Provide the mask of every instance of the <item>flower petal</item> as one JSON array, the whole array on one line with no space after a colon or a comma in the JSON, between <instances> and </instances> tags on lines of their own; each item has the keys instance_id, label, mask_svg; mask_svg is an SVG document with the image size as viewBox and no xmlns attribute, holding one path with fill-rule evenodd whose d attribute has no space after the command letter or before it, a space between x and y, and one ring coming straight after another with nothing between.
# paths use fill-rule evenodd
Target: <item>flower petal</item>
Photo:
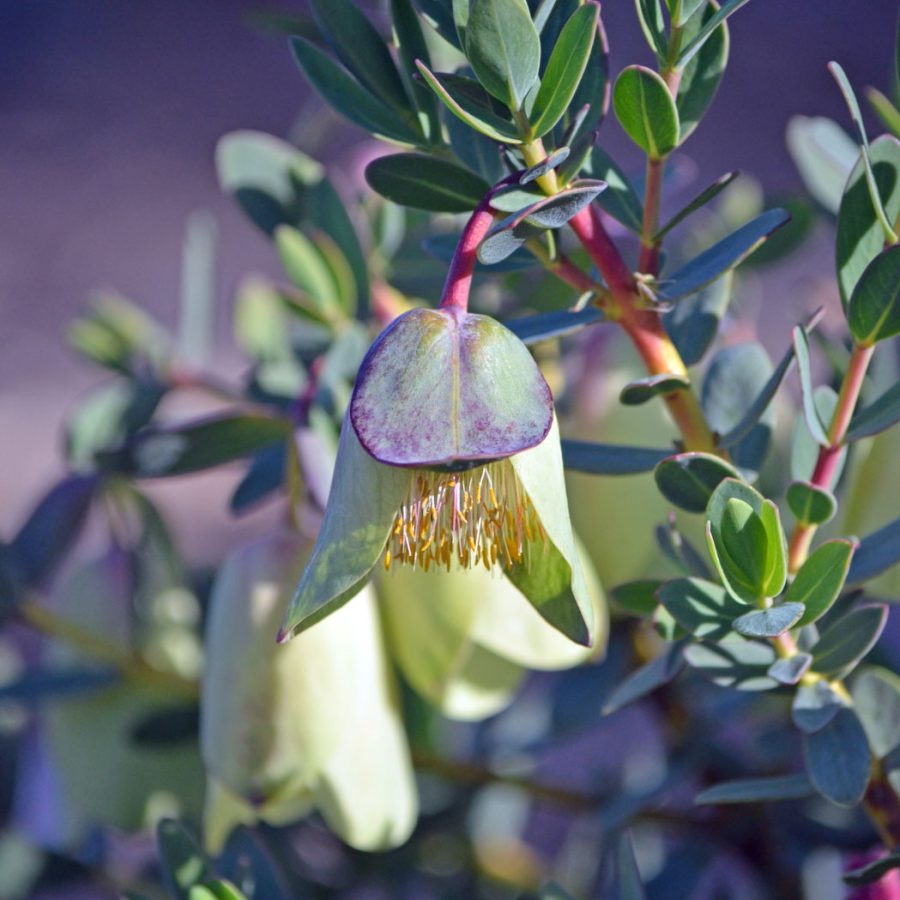
<instances>
[{"instance_id":1,"label":"flower petal","mask_svg":"<svg viewBox=\"0 0 900 900\"><path fill-rule=\"evenodd\" d=\"M552 396L540 371L524 344L510 331L491 318L454 309L415 309L395 320L375 341L362 365L350 407L350 419L363 446L379 461L396 466L431 466L506 457L542 442L552 421Z\"/></svg>"},{"instance_id":2,"label":"flower petal","mask_svg":"<svg viewBox=\"0 0 900 900\"><path fill-rule=\"evenodd\" d=\"M346 416L341 433L334 473L324 518L311 559L302 576L279 633L279 641L284 641L326 617L358 593L383 551L397 511L409 483L409 471L377 463L362 447Z\"/></svg>"},{"instance_id":3,"label":"flower petal","mask_svg":"<svg viewBox=\"0 0 900 900\"><path fill-rule=\"evenodd\" d=\"M482 647L473 640L472 632L479 605L488 592L480 589L495 586L518 593L505 579L494 577L484 571L457 568L448 573L441 571L429 574L406 567L397 567L379 579L378 592L391 653L409 684L431 704L448 717L468 721L478 721L508 706L525 673L520 667ZM520 594L517 599L530 614L535 615Z\"/></svg>"},{"instance_id":4,"label":"flower petal","mask_svg":"<svg viewBox=\"0 0 900 900\"><path fill-rule=\"evenodd\" d=\"M537 513L548 539L543 545L539 540L533 541L524 563L505 566L506 575L530 601L541 616L569 638L585 646L592 646L595 626L592 603L578 555L569 517L557 420L554 415L552 427L546 439L536 447L513 456L510 460L520 481Z\"/></svg>"}]
</instances>

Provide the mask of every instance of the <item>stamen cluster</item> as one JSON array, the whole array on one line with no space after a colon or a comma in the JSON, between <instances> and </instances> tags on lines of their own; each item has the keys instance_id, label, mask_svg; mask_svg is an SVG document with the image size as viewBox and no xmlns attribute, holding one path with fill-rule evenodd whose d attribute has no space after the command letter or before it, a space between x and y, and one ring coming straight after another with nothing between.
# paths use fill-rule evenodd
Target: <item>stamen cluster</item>
<instances>
[{"instance_id":1,"label":"stamen cluster","mask_svg":"<svg viewBox=\"0 0 900 900\"><path fill-rule=\"evenodd\" d=\"M523 563L529 543L539 540L543 544L547 538L538 516L509 461L505 459L458 472L412 470L409 490L399 509L385 550L384 565L387 570L396 562L428 570L432 566L444 566L449 572L454 559L463 567L471 568L480 564L489 570L499 561L507 565Z\"/></svg>"}]
</instances>

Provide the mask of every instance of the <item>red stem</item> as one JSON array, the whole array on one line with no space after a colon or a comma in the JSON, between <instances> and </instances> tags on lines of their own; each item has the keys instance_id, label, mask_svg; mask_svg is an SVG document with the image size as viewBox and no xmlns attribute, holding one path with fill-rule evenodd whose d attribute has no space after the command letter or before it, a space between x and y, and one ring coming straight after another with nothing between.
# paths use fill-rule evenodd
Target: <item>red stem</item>
<instances>
[{"instance_id":1,"label":"red stem","mask_svg":"<svg viewBox=\"0 0 900 900\"><path fill-rule=\"evenodd\" d=\"M440 308L456 308L467 311L473 271L477 262L477 249L494 222L494 214L490 206L491 201L497 190L519 179L518 173L504 179L494 186L482 199L473 212L462 233L449 268L440 303Z\"/></svg>"},{"instance_id":2,"label":"red stem","mask_svg":"<svg viewBox=\"0 0 900 900\"><path fill-rule=\"evenodd\" d=\"M584 246L612 291L618 298L631 297L635 289L634 279L616 247L606 231L596 207L590 205L570 220L569 224Z\"/></svg>"}]
</instances>

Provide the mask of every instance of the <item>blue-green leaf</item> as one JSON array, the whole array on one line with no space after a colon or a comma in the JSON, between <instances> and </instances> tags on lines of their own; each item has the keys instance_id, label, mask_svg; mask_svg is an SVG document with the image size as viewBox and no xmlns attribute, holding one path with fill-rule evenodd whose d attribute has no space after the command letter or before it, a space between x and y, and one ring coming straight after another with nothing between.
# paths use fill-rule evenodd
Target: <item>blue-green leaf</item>
<instances>
[{"instance_id":1,"label":"blue-green leaf","mask_svg":"<svg viewBox=\"0 0 900 900\"><path fill-rule=\"evenodd\" d=\"M326 52L311 42L301 37L294 37L291 42L294 55L299 65L313 86L334 109L359 126L375 135L401 144L414 145L422 141L423 135L393 110L353 79L343 67L333 61Z\"/></svg>"},{"instance_id":2,"label":"blue-green leaf","mask_svg":"<svg viewBox=\"0 0 900 900\"><path fill-rule=\"evenodd\" d=\"M802 799L812 795L814 791L808 777L804 774L734 780L720 783L703 791L694 798L695 805L710 805L767 802Z\"/></svg>"},{"instance_id":3,"label":"blue-green leaf","mask_svg":"<svg viewBox=\"0 0 900 900\"><path fill-rule=\"evenodd\" d=\"M732 171L722 176L702 191L655 233L653 237L654 242L661 240L668 232L683 221L694 212L707 204L726 188L738 175L738 171Z\"/></svg>"},{"instance_id":4,"label":"blue-green leaf","mask_svg":"<svg viewBox=\"0 0 900 900\"><path fill-rule=\"evenodd\" d=\"M595 443L573 440L562 440L564 466L568 469L599 475L623 475L636 474L652 470L660 461L670 455L671 450Z\"/></svg>"},{"instance_id":5,"label":"blue-green leaf","mask_svg":"<svg viewBox=\"0 0 900 900\"><path fill-rule=\"evenodd\" d=\"M640 233L642 225L642 204L632 185L619 167L601 147L593 147L587 171L591 177L603 180L607 183L607 189L598 196L597 203L606 212L635 233Z\"/></svg>"},{"instance_id":6,"label":"blue-green leaf","mask_svg":"<svg viewBox=\"0 0 900 900\"><path fill-rule=\"evenodd\" d=\"M852 709L842 708L824 728L804 736L804 755L811 782L820 794L837 805L851 807L856 805L863 799L871 771L871 757L864 730Z\"/></svg>"},{"instance_id":7,"label":"blue-green leaf","mask_svg":"<svg viewBox=\"0 0 900 900\"><path fill-rule=\"evenodd\" d=\"M884 628L887 618L887 606L883 604L858 606L831 624L823 633L812 649L815 671L837 678L844 677L861 661L876 643Z\"/></svg>"},{"instance_id":8,"label":"blue-green leaf","mask_svg":"<svg viewBox=\"0 0 900 900\"><path fill-rule=\"evenodd\" d=\"M789 221L789 215L785 210L776 208L765 212L697 256L677 271L660 282L660 295L666 299L676 300L694 293L738 265L767 239L769 235Z\"/></svg>"},{"instance_id":9,"label":"blue-green leaf","mask_svg":"<svg viewBox=\"0 0 900 900\"><path fill-rule=\"evenodd\" d=\"M873 578L900 562L900 517L877 531L865 537L857 549L846 580L850 584L860 584Z\"/></svg>"},{"instance_id":10,"label":"blue-green leaf","mask_svg":"<svg viewBox=\"0 0 900 900\"><path fill-rule=\"evenodd\" d=\"M723 22L732 14L745 4L749 0L726 0L717 13L707 19L697 34L682 47L674 66L677 69L683 70Z\"/></svg>"},{"instance_id":11,"label":"blue-green leaf","mask_svg":"<svg viewBox=\"0 0 900 900\"><path fill-rule=\"evenodd\" d=\"M768 690L778 686L777 682L768 675L768 670L777 657L771 644L755 640L736 639L714 645L700 643L689 645L685 650L685 658L690 666L719 686L751 691Z\"/></svg>"},{"instance_id":12,"label":"blue-green leaf","mask_svg":"<svg viewBox=\"0 0 900 900\"><path fill-rule=\"evenodd\" d=\"M680 300L663 319L665 327L686 365L693 366L701 361L712 344L718 331L720 320L727 310L731 295L733 278L730 272L706 286L696 293ZM756 423L758 416L751 423L748 432Z\"/></svg>"},{"instance_id":13,"label":"blue-green leaf","mask_svg":"<svg viewBox=\"0 0 900 900\"><path fill-rule=\"evenodd\" d=\"M778 637L798 623L805 609L802 603L792 602L785 602L767 609L753 610L738 617L732 624L735 631L747 637L770 638Z\"/></svg>"},{"instance_id":14,"label":"blue-green leaf","mask_svg":"<svg viewBox=\"0 0 900 900\"><path fill-rule=\"evenodd\" d=\"M811 684L803 684L797 689L792 705L792 721L799 730L806 734L812 734L822 729L832 721L839 711L847 706L845 698L839 695L828 682L820 679Z\"/></svg>"},{"instance_id":15,"label":"blue-green leaf","mask_svg":"<svg viewBox=\"0 0 900 900\"><path fill-rule=\"evenodd\" d=\"M803 411L809 433L820 446L829 446L829 441L814 401L814 388L812 379L808 340L805 330L799 326L795 326L792 332L792 340L797 361L801 388L801 394Z\"/></svg>"},{"instance_id":16,"label":"blue-green leaf","mask_svg":"<svg viewBox=\"0 0 900 900\"><path fill-rule=\"evenodd\" d=\"M680 625L697 638L718 642L733 637L732 622L746 611L747 607L734 599L719 585L697 578L680 578L663 583L657 592L658 600Z\"/></svg>"},{"instance_id":17,"label":"blue-green leaf","mask_svg":"<svg viewBox=\"0 0 900 900\"><path fill-rule=\"evenodd\" d=\"M852 419L845 438L846 442L852 442L887 430L900 421L900 383L896 383L872 403L857 412Z\"/></svg>"},{"instance_id":18,"label":"blue-green leaf","mask_svg":"<svg viewBox=\"0 0 900 900\"><path fill-rule=\"evenodd\" d=\"M602 322L605 318L603 314L597 307L590 305L579 311L566 310L523 317L505 321L504 324L527 345L536 344L542 341L564 337L578 332L589 326Z\"/></svg>"},{"instance_id":19,"label":"blue-green leaf","mask_svg":"<svg viewBox=\"0 0 900 900\"><path fill-rule=\"evenodd\" d=\"M683 645L680 641L665 647L661 654L632 673L616 686L603 705L602 711L604 715L608 715L649 694L673 680L685 666L682 654Z\"/></svg>"},{"instance_id":20,"label":"blue-green leaf","mask_svg":"<svg viewBox=\"0 0 900 900\"><path fill-rule=\"evenodd\" d=\"M685 376L673 374L649 375L635 380L625 385L620 392L619 399L623 405L641 405L651 400L655 397L667 395L690 388L690 380Z\"/></svg>"}]
</instances>

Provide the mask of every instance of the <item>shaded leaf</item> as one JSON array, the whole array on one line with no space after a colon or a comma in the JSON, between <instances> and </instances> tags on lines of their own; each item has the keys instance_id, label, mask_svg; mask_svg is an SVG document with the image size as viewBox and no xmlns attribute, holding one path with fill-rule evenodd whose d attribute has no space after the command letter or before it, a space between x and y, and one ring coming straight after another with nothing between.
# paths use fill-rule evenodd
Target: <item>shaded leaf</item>
<instances>
[{"instance_id":1,"label":"shaded leaf","mask_svg":"<svg viewBox=\"0 0 900 900\"><path fill-rule=\"evenodd\" d=\"M567 310L517 318L505 321L505 326L516 335L528 346L542 341L563 337L576 333L589 326L597 324L605 320L603 313L597 307L589 305L582 310L575 311Z\"/></svg>"},{"instance_id":2,"label":"shaded leaf","mask_svg":"<svg viewBox=\"0 0 900 900\"><path fill-rule=\"evenodd\" d=\"M857 805L862 799L870 777L871 759L867 740L861 724L852 709L842 708L824 728L804 736L804 755L811 782L820 794L837 805L851 807Z\"/></svg>"},{"instance_id":3,"label":"shaded leaf","mask_svg":"<svg viewBox=\"0 0 900 900\"><path fill-rule=\"evenodd\" d=\"M663 15L661 0L636 0L636 9L641 27L648 44L661 63L666 59L668 50L665 21Z\"/></svg>"},{"instance_id":4,"label":"shaded leaf","mask_svg":"<svg viewBox=\"0 0 900 900\"><path fill-rule=\"evenodd\" d=\"M828 213L837 214L848 177L859 157L859 148L839 125L830 119L822 117L793 116L788 123L786 134L787 146L809 193Z\"/></svg>"},{"instance_id":5,"label":"shaded leaf","mask_svg":"<svg viewBox=\"0 0 900 900\"><path fill-rule=\"evenodd\" d=\"M832 623L822 634L818 641L812 649L816 671L836 677L843 677L861 661L877 641L886 623L887 617L887 606L883 604L859 606Z\"/></svg>"},{"instance_id":6,"label":"shaded leaf","mask_svg":"<svg viewBox=\"0 0 900 900\"><path fill-rule=\"evenodd\" d=\"M819 680L810 685L804 684L797 689L792 705L792 721L798 729L807 734L812 734L828 725L841 709L846 707L846 703L826 681Z\"/></svg>"},{"instance_id":7,"label":"shaded leaf","mask_svg":"<svg viewBox=\"0 0 900 900\"><path fill-rule=\"evenodd\" d=\"M852 887L862 887L873 884L881 880L889 871L900 868L900 851L893 851L861 867L845 872L842 876L844 883Z\"/></svg>"},{"instance_id":8,"label":"shaded leaf","mask_svg":"<svg viewBox=\"0 0 900 900\"><path fill-rule=\"evenodd\" d=\"M767 239L769 235L790 220L787 211L776 208L763 213L700 254L671 275L661 281L659 286L661 296L669 300L676 300L694 293L738 265Z\"/></svg>"},{"instance_id":9,"label":"shaded leaf","mask_svg":"<svg viewBox=\"0 0 900 900\"><path fill-rule=\"evenodd\" d=\"M654 476L657 486L664 497L679 508L698 513L704 511L714 490L723 479L740 477L737 470L719 457L707 453L691 452L670 456L658 464L654 471Z\"/></svg>"},{"instance_id":10,"label":"shaded leaf","mask_svg":"<svg viewBox=\"0 0 900 900\"><path fill-rule=\"evenodd\" d=\"M641 617L651 616L658 606L657 590L664 583L657 579L642 579L624 583L612 589L610 596L618 605L628 612Z\"/></svg>"},{"instance_id":11,"label":"shaded leaf","mask_svg":"<svg viewBox=\"0 0 900 900\"><path fill-rule=\"evenodd\" d=\"M894 336L900 333L900 244L888 248L874 258L861 275L852 292L847 309L848 324L851 332L859 343L867 346Z\"/></svg>"},{"instance_id":12,"label":"shaded leaf","mask_svg":"<svg viewBox=\"0 0 900 900\"><path fill-rule=\"evenodd\" d=\"M845 438L845 442L852 442L881 432L888 429L900 421L900 383L896 383L872 403L862 409L858 410L852 418Z\"/></svg>"},{"instance_id":13,"label":"shaded leaf","mask_svg":"<svg viewBox=\"0 0 900 900\"><path fill-rule=\"evenodd\" d=\"M488 183L468 170L449 162L421 154L404 153L377 158L366 167L365 176L370 187L387 199L404 206L436 212L469 212L478 204L490 188Z\"/></svg>"},{"instance_id":14,"label":"shaded leaf","mask_svg":"<svg viewBox=\"0 0 900 900\"><path fill-rule=\"evenodd\" d=\"M181 823L172 819L161 819L156 830L157 844L166 887L179 900L188 900L192 887L210 880L213 874L206 858L193 837Z\"/></svg>"},{"instance_id":15,"label":"shaded leaf","mask_svg":"<svg viewBox=\"0 0 900 900\"><path fill-rule=\"evenodd\" d=\"M792 340L797 361L800 381L803 412L809 433L820 446L829 446L829 441L814 401L814 389L812 381L808 342L805 330L797 325L792 332Z\"/></svg>"},{"instance_id":16,"label":"shaded leaf","mask_svg":"<svg viewBox=\"0 0 900 900\"><path fill-rule=\"evenodd\" d=\"M622 388L619 398L624 405L642 405L657 396L665 396L690 387L690 382L687 377L673 374L663 374L643 377L628 383Z\"/></svg>"},{"instance_id":17,"label":"shaded leaf","mask_svg":"<svg viewBox=\"0 0 900 900\"><path fill-rule=\"evenodd\" d=\"M811 654L800 651L791 656L778 659L767 671L770 676L781 684L788 685L796 685L811 666L812 660Z\"/></svg>"},{"instance_id":18,"label":"shaded leaf","mask_svg":"<svg viewBox=\"0 0 900 900\"><path fill-rule=\"evenodd\" d=\"M720 320L726 311L731 297L732 273L728 272L696 293L680 300L663 319L664 325L686 366L693 366L701 361L716 337ZM758 416L749 427L756 423Z\"/></svg>"},{"instance_id":19,"label":"shaded leaf","mask_svg":"<svg viewBox=\"0 0 900 900\"><path fill-rule=\"evenodd\" d=\"M601 147L593 147L588 165L587 172L591 177L605 181L608 187L596 198L597 204L611 216L631 230L639 234L642 226L642 203L628 179L608 154Z\"/></svg>"},{"instance_id":20,"label":"shaded leaf","mask_svg":"<svg viewBox=\"0 0 900 900\"><path fill-rule=\"evenodd\" d=\"M602 709L604 715L608 715L639 699L646 696L674 679L684 667L684 661L682 656L683 644L675 643L667 646L659 656L642 666L620 682L607 698Z\"/></svg>"},{"instance_id":21,"label":"shaded leaf","mask_svg":"<svg viewBox=\"0 0 900 900\"><path fill-rule=\"evenodd\" d=\"M563 458L565 467L572 470L600 475L624 475L635 474L652 470L660 461L669 455L671 451L663 449L594 443L567 439L562 441Z\"/></svg>"},{"instance_id":22,"label":"shaded leaf","mask_svg":"<svg viewBox=\"0 0 900 900\"><path fill-rule=\"evenodd\" d=\"M730 184L738 175L738 171L732 171L722 176L702 191L655 233L652 241L659 241L672 229L682 222L690 215L710 202Z\"/></svg>"},{"instance_id":23,"label":"shaded leaf","mask_svg":"<svg viewBox=\"0 0 900 900\"><path fill-rule=\"evenodd\" d=\"M714 15L706 19L698 33L683 46L674 65L675 68L683 70L715 32L718 27L732 14L745 4L749 0L726 0Z\"/></svg>"},{"instance_id":24,"label":"shaded leaf","mask_svg":"<svg viewBox=\"0 0 900 900\"><path fill-rule=\"evenodd\" d=\"M694 799L695 805L710 805L767 802L802 799L812 795L814 790L806 774L735 780L721 783L700 792Z\"/></svg>"},{"instance_id":25,"label":"shaded leaf","mask_svg":"<svg viewBox=\"0 0 900 900\"><path fill-rule=\"evenodd\" d=\"M900 517L877 531L865 537L857 548L847 578L848 584L857 584L870 580L900 562Z\"/></svg>"},{"instance_id":26,"label":"shaded leaf","mask_svg":"<svg viewBox=\"0 0 900 900\"><path fill-rule=\"evenodd\" d=\"M855 678L852 689L852 694L855 708L866 732L872 751L877 758L882 759L894 752L900 743L900 677L890 670L871 666L863 668Z\"/></svg>"},{"instance_id":27,"label":"shaded leaf","mask_svg":"<svg viewBox=\"0 0 900 900\"><path fill-rule=\"evenodd\" d=\"M685 658L690 666L719 686L751 691L766 690L776 687L778 683L768 675L768 671L775 659L775 651L768 643L752 640L731 640L721 644L692 644L685 649Z\"/></svg>"},{"instance_id":28,"label":"shaded leaf","mask_svg":"<svg viewBox=\"0 0 900 900\"><path fill-rule=\"evenodd\" d=\"M723 641L733 636L732 622L746 610L746 606L734 599L720 586L698 578L682 578L663 583L657 593L659 601L683 628L698 638L714 641Z\"/></svg>"}]
</instances>

